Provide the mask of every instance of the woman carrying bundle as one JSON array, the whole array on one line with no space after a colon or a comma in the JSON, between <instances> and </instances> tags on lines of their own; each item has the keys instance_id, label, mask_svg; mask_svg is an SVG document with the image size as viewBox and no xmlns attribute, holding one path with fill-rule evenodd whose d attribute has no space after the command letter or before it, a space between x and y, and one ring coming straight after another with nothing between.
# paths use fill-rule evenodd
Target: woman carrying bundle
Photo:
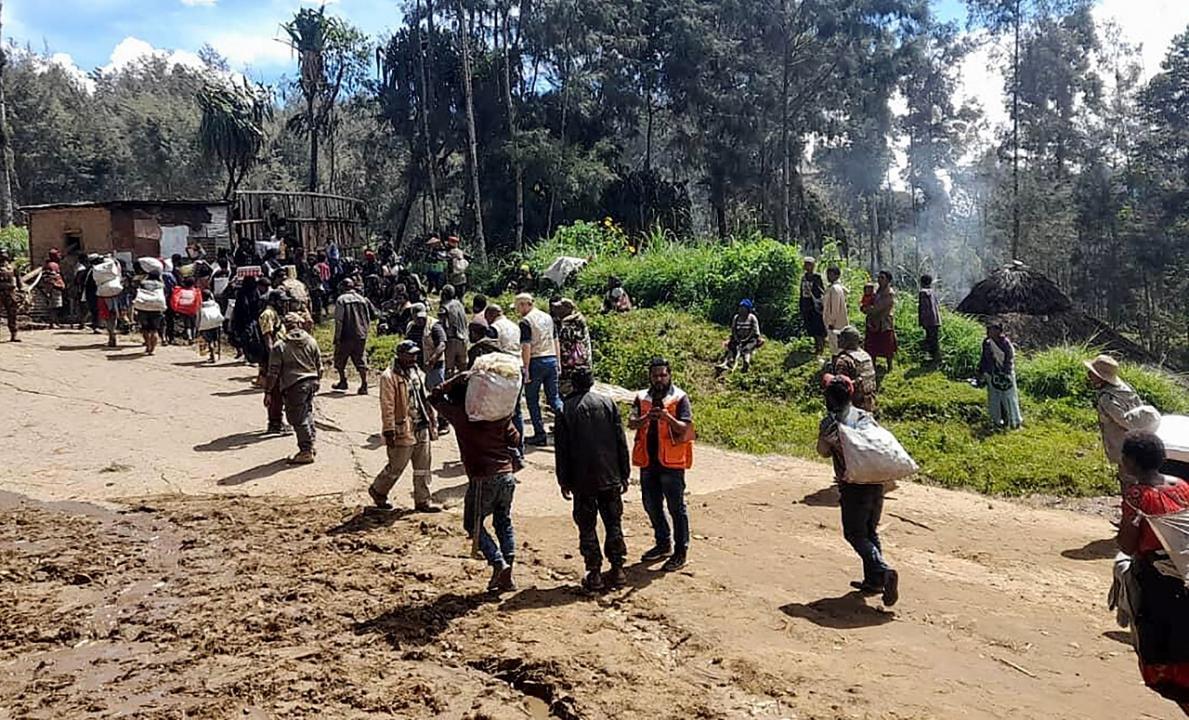
<instances>
[{"instance_id":1,"label":"woman carrying bundle","mask_svg":"<svg viewBox=\"0 0 1189 720\"><path fill-rule=\"evenodd\" d=\"M1189 717L1189 621L1189 590L1185 583L1185 566L1174 564L1168 552L1181 553L1189 548L1189 516L1189 495L1189 485L1183 480L1160 474L1166 456L1163 442L1152 433L1131 433L1124 440L1122 450L1122 470L1136 482L1126 488L1122 505L1122 518L1117 537L1118 547L1132 558L1127 583L1139 592L1128 592L1133 642L1138 655L1142 679L1148 687L1177 704Z\"/></svg>"}]
</instances>

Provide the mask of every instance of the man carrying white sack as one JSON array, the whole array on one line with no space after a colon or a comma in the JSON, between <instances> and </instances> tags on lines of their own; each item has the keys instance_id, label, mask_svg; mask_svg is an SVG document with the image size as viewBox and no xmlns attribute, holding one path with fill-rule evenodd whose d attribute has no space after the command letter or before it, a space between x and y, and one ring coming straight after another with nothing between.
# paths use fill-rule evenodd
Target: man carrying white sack
<instances>
[{"instance_id":1,"label":"man carrying white sack","mask_svg":"<svg viewBox=\"0 0 1189 720\"><path fill-rule=\"evenodd\" d=\"M417 366L420 345L407 339L398 346L395 361L380 377L380 396L383 437L387 448L388 462L367 491L377 507L386 510L392 507L388 500L388 494L411 462L413 468L413 493L416 512L439 512L441 508L432 503L430 489L432 457L431 444L437 437L436 414L428 399L425 376Z\"/></svg>"},{"instance_id":2,"label":"man carrying white sack","mask_svg":"<svg viewBox=\"0 0 1189 720\"><path fill-rule=\"evenodd\" d=\"M870 419L870 414L851 405L853 386L849 378L844 376L824 375L823 380L827 413L820 424L817 450L822 457L832 457L837 482L840 489L840 503L844 536L862 560L864 577L861 581L851 582L852 587L864 594L882 594L883 604L891 608L899 599L899 577L897 571L888 567L883 557L878 529L883 509L885 486L881 484L859 484L848 481L846 461L843 455L839 424L855 427Z\"/></svg>"}]
</instances>

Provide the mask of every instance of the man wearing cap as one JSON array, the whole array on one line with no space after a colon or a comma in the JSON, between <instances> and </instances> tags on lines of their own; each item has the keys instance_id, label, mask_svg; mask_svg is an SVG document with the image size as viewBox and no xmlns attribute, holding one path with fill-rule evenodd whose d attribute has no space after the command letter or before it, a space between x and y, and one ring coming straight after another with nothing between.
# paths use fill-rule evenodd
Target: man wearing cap
<instances>
[{"instance_id":1,"label":"man wearing cap","mask_svg":"<svg viewBox=\"0 0 1189 720\"><path fill-rule=\"evenodd\" d=\"M832 363L832 372L836 375L846 377L851 381L853 389L852 402L853 406L870 413L875 411L877 390L878 392L877 376L873 359L866 351L861 348L862 336L854 326L846 325L838 334L838 343L841 349L834 357Z\"/></svg>"},{"instance_id":2,"label":"man wearing cap","mask_svg":"<svg viewBox=\"0 0 1189 720\"><path fill-rule=\"evenodd\" d=\"M1105 453L1109 461L1119 469L1119 480L1124 487L1134 481L1123 475L1121 468L1123 442L1127 434L1134 431L1151 433L1158 426L1160 417L1155 408L1145 404L1140 395L1119 377L1119 364L1113 357L1104 354L1084 362L1089 382L1097 394L1096 406Z\"/></svg>"},{"instance_id":3,"label":"man wearing cap","mask_svg":"<svg viewBox=\"0 0 1189 720\"><path fill-rule=\"evenodd\" d=\"M579 532L579 547L587 572L583 585L587 590L597 591L606 586L617 587L626 581L624 566L627 550L622 529L623 494L627 491L631 469L629 454L618 407L610 398L591 391L594 380L589 367L577 367L570 376L574 392L565 399L563 413L558 417L555 432L556 443L555 463L557 476L563 498L573 501L573 518ZM604 520L605 547L601 552L597 528L599 516ZM610 570L605 576L602 572L604 553L610 562Z\"/></svg>"},{"instance_id":4,"label":"man wearing cap","mask_svg":"<svg viewBox=\"0 0 1189 720\"><path fill-rule=\"evenodd\" d=\"M738 310L731 322L731 335L725 343L725 356L718 368L719 372L733 370L741 360L744 373L750 369L753 354L763 341L758 318L754 312L754 303L749 299L744 299L739 302Z\"/></svg>"},{"instance_id":5,"label":"man wearing cap","mask_svg":"<svg viewBox=\"0 0 1189 720\"><path fill-rule=\"evenodd\" d=\"M667 360L655 357L649 364L650 388L638 393L627 426L636 432L632 460L633 465L641 469L640 479L643 504L654 529L655 545L641 557L644 562L653 562L669 557L662 569L672 571L685 567L690 536L688 509L685 500L685 471L692 466L694 435L692 408L688 395L672 383L672 372ZM666 504L672 519L672 528L665 513Z\"/></svg>"},{"instance_id":6,"label":"man wearing cap","mask_svg":"<svg viewBox=\"0 0 1189 720\"><path fill-rule=\"evenodd\" d=\"M451 377L467 369L467 356L468 322L466 311L462 303L456 295L455 286L448 284L442 288L440 300L439 321L445 333L446 339L444 362L446 377Z\"/></svg>"},{"instance_id":7,"label":"man wearing cap","mask_svg":"<svg viewBox=\"0 0 1189 720\"><path fill-rule=\"evenodd\" d=\"M10 334L10 342L19 342L17 335L18 294L20 290L21 283L7 250L0 249L0 310L5 316Z\"/></svg>"},{"instance_id":8,"label":"man wearing cap","mask_svg":"<svg viewBox=\"0 0 1189 720\"><path fill-rule=\"evenodd\" d=\"M313 416L313 401L319 389L322 366L322 357L316 340L303 329L306 317L297 313L289 313L284 316L284 332L282 338L271 348L266 385L267 389L279 388L284 402L285 414L296 435L299 449L298 454L290 459L290 464L312 464L316 455L315 443L316 435Z\"/></svg>"},{"instance_id":9,"label":"man wearing cap","mask_svg":"<svg viewBox=\"0 0 1189 720\"><path fill-rule=\"evenodd\" d=\"M558 355L554 320L550 315L536 308L532 294L523 293L516 296L516 308L522 319L519 324L521 356L525 374L525 396L534 433L532 437L525 440L525 444L541 447L547 444L547 437L542 418L540 404L540 392L544 388L547 400L555 415L560 415L563 411L559 388Z\"/></svg>"},{"instance_id":10,"label":"man wearing cap","mask_svg":"<svg viewBox=\"0 0 1189 720\"><path fill-rule=\"evenodd\" d=\"M429 402L424 375L416 365L420 349L416 342L405 340L398 346L395 361L382 374L380 380L380 396L383 438L387 447L388 460L385 467L377 476L368 491L375 505L382 509L390 509L388 495L411 461L413 468L413 492L415 507L418 512L439 512L440 508L432 503L430 492L432 455L431 444L436 437L436 414Z\"/></svg>"},{"instance_id":11,"label":"man wearing cap","mask_svg":"<svg viewBox=\"0 0 1189 720\"><path fill-rule=\"evenodd\" d=\"M341 284L341 292L335 302L334 366L339 376L339 382L332 386L332 390L345 391L349 388L345 371L348 359L352 362L360 377L361 383L358 392L359 396L368 394L368 377L366 351L366 346L372 319L376 313L370 301L356 291L354 282L350 279L345 279Z\"/></svg>"},{"instance_id":12,"label":"man wearing cap","mask_svg":"<svg viewBox=\"0 0 1189 720\"><path fill-rule=\"evenodd\" d=\"M818 356L823 352L827 333L823 317L823 306L825 290L821 275L815 272L816 260L811 257L805 257L803 263L803 273L800 289L800 299L799 306L802 325L806 334L814 339L815 347L815 352Z\"/></svg>"},{"instance_id":13,"label":"man wearing cap","mask_svg":"<svg viewBox=\"0 0 1189 720\"><path fill-rule=\"evenodd\" d=\"M899 598L898 573L887 565L883 557L878 528L883 508L885 487L881 484L854 484L846 481L846 462L842 452L839 424L856 427L864 423L875 423L869 413L852 406L851 399L854 389L850 379L844 376L827 374L823 378L825 401L827 413L820 423L817 450L822 457L830 457L833 463L836 481L839 485L840 503L844 537L863 561L863 580L851 582L851 586L862 593L883 595L882 601L887 606L895 605Z\"/></svg>"}]
</instances>

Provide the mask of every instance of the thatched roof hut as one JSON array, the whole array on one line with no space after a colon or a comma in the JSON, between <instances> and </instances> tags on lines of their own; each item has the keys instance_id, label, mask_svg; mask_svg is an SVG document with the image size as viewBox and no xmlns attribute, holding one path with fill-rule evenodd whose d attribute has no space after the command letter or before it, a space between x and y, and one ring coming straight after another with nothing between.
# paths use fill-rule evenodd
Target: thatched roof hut
<instances>
[{"instance_id":1,"label":"thatched roof hut","mask_svg":"<svg viewBox=\"0 0 1189 720\"><path fill-rule=\"evenodd\" d=\"M996 271L975 286L957 308L959 312L979 316L996 316L1008 314L1020 314L1038 316L1054 315L1068 311L1072 308L1072 302L1055 283L1042 274L1033 270L1019 261L1014 262Z\"/></svg>"}]
</instances>

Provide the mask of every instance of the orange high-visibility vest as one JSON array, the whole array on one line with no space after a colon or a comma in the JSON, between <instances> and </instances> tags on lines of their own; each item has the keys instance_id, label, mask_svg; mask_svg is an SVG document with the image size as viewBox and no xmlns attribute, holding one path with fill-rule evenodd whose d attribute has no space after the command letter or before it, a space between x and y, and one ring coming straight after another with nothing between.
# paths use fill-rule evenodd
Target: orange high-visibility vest
<instances>
[{"instance_id":1,"label":"orange high-visibility vest","mask_svg":"<svg viewBox=\"0 0 1189 720\"><path fill-rule=\"evenodd\" d=\"M667 469L682 470L691 468L693 460L693 449L695 434L691 423L689 430L681 437L676 437L673 427L662 422L657 425L661 431L658 438L659 463ZM642 468L649 466L648 443L651 426L651 422L646 422L636 430L633 454L633 465ZM675 386L664 402L665 409L671 414L676 416L680 403L687 395ZM637 396L641 417L651 411L653 404L649 391L641 391Z\"/></svg>"}]
</instances>

